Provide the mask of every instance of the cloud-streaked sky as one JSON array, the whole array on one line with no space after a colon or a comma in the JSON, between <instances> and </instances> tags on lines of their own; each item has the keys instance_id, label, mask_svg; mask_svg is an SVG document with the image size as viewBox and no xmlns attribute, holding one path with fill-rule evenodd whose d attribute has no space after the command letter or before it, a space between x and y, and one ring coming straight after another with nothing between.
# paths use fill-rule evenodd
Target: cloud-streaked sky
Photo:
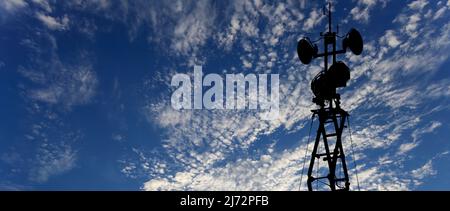
<instances>
[{"instance_id":1,"label":"cloud-streaked sky","mask_svg":"<svg viewBox=\"0 0 450 211\"><path fill-rule=\"evenodd\" d=\"M0 189L55 190L298 190L308 136L311 112L314 107L309 82L321 69L320 59L307 66L301 64L296 55L297 40L307 35L315 40L326 27L326 19L322 14L323 1L288 0L284 1L243 0L227 1L199 0L195 1L95 0L1 0L0 5ZM351 150L349 131L343 134L352 187L356 189L356 171L363 190L450 190L450 146L449 137L450 95L449 60L450 44L450 1L435 1L353 0L349 1L333 1L333 17L342 36L353 26L364 36L365 48L361 56L347 54L339 58L347 63L351 70L349 86L338 91L342 94L342 107L350 113L354 154ZM204 73L226 74L231 73L280 74L280 114L274 119L267 120L257 110L173 110L169 101L174 88L170 84L172 76L177 73L193 74L194 65L202 65ZM352 160L357 162L357 172Z\"/></svg>"}]
</instances>

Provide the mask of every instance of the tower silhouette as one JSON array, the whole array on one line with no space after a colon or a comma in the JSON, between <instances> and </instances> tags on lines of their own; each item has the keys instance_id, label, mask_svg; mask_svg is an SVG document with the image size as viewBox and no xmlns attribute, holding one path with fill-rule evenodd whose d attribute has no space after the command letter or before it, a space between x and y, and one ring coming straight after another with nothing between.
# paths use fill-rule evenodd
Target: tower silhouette
<instances>
[{"instance_id":1,"label":"tower silhouette","mask_svg":"<svg viewBox=\"0 0 450 211\"><path fill-rule=\"evenodd\" d=\"M326 15L328 16L328 31L320 34L320 40L323 40L323 53L319 53L317 45L312 43L309 38L304 38L299 41L297 47L297 51L300 61L304 64L308 64L315 58L323 57L324 61L324 65L323 70L315 76L311 83L311 88L314 95L313 102L320 107L312 111L313 114L312 119L318 117L319 123L308 169L307 176L307 185L309 191L318 190L326 190L318 187L320 183L332 191L346 191L350 190L350 184L347 165L342 142L342 135L348 121L349 114L340 107L340 94L336 93L336 88L345 87L350 78L350 70L344 62L335 60L338 54L345 54L349 48L356 55L360 55L363 50L363 41L361 35L357 30L352 28L342 40L342 50L337 50L336 42L338 37L338 32L332 31L331 3L328 3L328 10ZM321 160L326 161L327 165L325 171L320 169L318 164ZM332 56L331 66L329 66L329 57ZM331 45L332 51L328 50ZM316 169L316 175L313 174Z\"/></svg>"}]
</instances>

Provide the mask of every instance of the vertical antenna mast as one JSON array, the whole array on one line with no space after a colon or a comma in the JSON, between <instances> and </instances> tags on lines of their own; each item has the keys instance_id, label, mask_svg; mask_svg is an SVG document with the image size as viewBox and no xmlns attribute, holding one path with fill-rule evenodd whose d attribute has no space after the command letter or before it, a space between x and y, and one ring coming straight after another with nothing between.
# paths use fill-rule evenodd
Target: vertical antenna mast
<instances>
[{"instance_id":1,"label":"vertical antenna mast","mask_svg":"<svg viewBox=\"0 0 450 211\"><path fill-rule=\"evenodd\" d=\"M332 29L332 24L331 9L331 2L328 2L328 32L331 33Z\"/></svg>"}]
</instances>

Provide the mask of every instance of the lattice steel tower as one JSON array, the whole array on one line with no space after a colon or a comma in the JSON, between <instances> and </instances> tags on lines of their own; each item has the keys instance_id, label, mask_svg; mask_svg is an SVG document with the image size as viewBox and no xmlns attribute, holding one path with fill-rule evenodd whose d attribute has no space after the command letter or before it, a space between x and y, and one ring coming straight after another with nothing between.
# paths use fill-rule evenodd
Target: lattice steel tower
<instances>
[{"instance_id":1,"label":"lattice steel tower","mask_svg":"<svg viewBox=\"0 0 450 211\"><path fill-rule=\"evenodd\" d=\"M304 64L309 64L315 58L323 57L324 61L323 71L317 74L311 83L311 88L314 94L313 102L320 107L313 111L313 119L318 116L319 124L311 156L309 167L307 174L307 185L309 191L317 190L318 186L313 184L317 183L326 184L331 191L346 191L350 190L350 185L347 165L342 144L342 134L349 116L347 112L340 107L340 96L336 91L337 88L346 87L347 83L350 78L350 70L344 62L335 60L337 55L346 53L348 48L356 55L360 55L363 50L363 41L359 32L355 29L351 29L342 40L342 49L337 51L336 42L340 32L332 32L331 2L329 3L327 12L328 20L328 31L320 34L320 40L323 40L323 52L319 54L317 45L312 43L309 38L303 38L298 42L297 51L300 61ZM326 161L328 169L327 171L320 170L320 167L314 165L321 160ZM329 57L332 56L331 66L329 66ZM331 45L331 51L328 49ZM316 169L316 175L313 174ZM323 188L318 190L324 190Z\"/></svg>"}]
</instances>

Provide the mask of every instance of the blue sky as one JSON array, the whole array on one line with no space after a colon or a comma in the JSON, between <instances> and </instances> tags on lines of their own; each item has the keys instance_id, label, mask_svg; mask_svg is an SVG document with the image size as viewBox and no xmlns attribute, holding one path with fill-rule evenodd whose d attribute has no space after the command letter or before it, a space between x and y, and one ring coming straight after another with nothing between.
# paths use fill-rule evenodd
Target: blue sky
<instances>
[{"instance_id":1,"label":"blue sky","mask_svg":"<svg viewBox=\"0 0 450 211\"><path fill-rule=\"evenodd\" d=\"M239 1L181 1L73 0L63 1L41 0L2 0L0 7L0 189L7 190L298 190L307 140L311 111L314 107L309 82L321 69L319 59L308 66L301 64L296 55L297 41L305 35L315 39L326 26L326 19L320 12L325 1ZM341 36L354 26L363 34L366 48L360 57L349 53L339 58L349 65L352 77L347 88L340 90L343 108L350 112L355 153L351 153L348 133L344 140L353 188L356 182L353 158L357 160L361 190L450 190L449 98L450 1L432 1L355 0L351 1L333 1L334 18L339 25ZM172 110L170 97L175 88L170 86L171 77L177 73L192 74L194 65L202 65L204 73L231 73L280 74L280 114L274 120L264 120L257 110Z\"/></svg>"}]
</instances>

